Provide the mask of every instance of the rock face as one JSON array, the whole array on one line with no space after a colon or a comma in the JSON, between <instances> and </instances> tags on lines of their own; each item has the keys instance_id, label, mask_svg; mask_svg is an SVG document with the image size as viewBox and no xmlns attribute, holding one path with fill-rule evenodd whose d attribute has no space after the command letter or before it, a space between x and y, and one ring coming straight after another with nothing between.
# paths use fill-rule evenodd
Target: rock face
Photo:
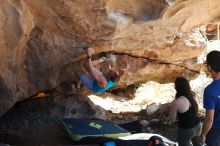
<instances>
[{"instance_id":1,"label":"rock face","mask_svg":"<svg viewBox=\"0 0 220 146\"><path fill-rule=\"evenodd\" d=\"M206 0L168 1L170 5L164 0L128 0L124 1L112 0L66 0L62 1L54 0L40 0L36 1L28 0L0 0L0 82L0 115L6 111L16 102L31 96L41 91L48 90L57 87L62 82L73 80L74 75L80 68L86 57L84 49L91 45L94 49L94 56L101 56L104 52L115 65L115 67L121 70L122 76L120 81L129 84L143 83L152 80L163 83L168 82L172 82L176 76L182 75L191 78L195 77L198 73L199 69L195 67L196 63L196 57L204 50L204 42L203 33L195 28L216 21L219 15L220 8L216 7L218 0ZM104 70L106 67L99 66Z\"/></svg>"}]
</instances>

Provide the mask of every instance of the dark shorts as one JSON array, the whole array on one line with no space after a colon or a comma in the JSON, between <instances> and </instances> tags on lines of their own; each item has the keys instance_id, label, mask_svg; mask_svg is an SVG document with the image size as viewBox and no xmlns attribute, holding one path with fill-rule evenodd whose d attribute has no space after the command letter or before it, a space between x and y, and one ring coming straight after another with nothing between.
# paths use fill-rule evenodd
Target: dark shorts
<instances>
[{"instance_id":1,"label":"dark shorts","mask_svg":"<svg viewBox=\"0 0 220 146\"><path fill-rule=\"evenodd\" d=\"M207 146L220 146L220 127L216 128L211 128L206 137L206 142Z\"/></svg>"}]
</instances>

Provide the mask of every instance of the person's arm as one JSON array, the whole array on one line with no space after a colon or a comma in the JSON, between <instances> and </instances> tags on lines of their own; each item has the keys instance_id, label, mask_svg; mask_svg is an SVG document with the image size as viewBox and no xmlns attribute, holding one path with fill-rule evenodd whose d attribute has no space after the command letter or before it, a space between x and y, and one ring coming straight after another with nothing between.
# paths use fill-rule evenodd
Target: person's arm
<instances>
[{"instance_id":1,"label":"person's arm","mask_svg":"<svg viewBox=\"0 0 220 146\"><path fill-rule=\"evenodd\" d=\"M174 100L171 105L171 107L169 115L170 120L172 123L176 122L177 108L177 102L178 101Z\"/></svg>"},{"instance_id":2,"label":"person's arm","mask_svg":"<svg viewBox=\"0 0 220 146\"><path fill-rule=\"evenodd\" d=\"M200 137L201 143L204 144L206 139L206 136L209 130L210 130L213 123L214 115L214 111L216 110L206 110L206 112L204 122L202 129L202 131Z\"/></svg>"}]
</instances>

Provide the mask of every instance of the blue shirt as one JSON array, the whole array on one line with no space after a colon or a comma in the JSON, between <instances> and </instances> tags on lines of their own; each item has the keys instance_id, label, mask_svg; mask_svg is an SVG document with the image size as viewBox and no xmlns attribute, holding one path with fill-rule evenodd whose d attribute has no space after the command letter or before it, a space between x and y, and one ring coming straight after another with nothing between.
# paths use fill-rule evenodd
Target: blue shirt
<instances>
[{"instance_id":1,"label":"blue shirt","mask_svg":"<svg viewBox=\"0 0 220 146\"><path fill-rule=\"evenodd\" d=\"M107 80L107 85L105 87L101 88L99 87L97 81L95 80L94 79L92 87L92 91L97 94L103 92L116 85L117 83L110 80Z\"/></svg>"},{"instance_id":2,"label":"blue shirt","mask_svg":"<svg viewBox=\"0 0 220 146\"><path fill-rule=\"evenodd\" d=\"M203 104L205 109L208 110L215 110L214 115L214 119L213 123L212 128L220 127L220 80L214 80L213 82L206 87L204 91L204 95Z\"/></svg>"}]
</instances>

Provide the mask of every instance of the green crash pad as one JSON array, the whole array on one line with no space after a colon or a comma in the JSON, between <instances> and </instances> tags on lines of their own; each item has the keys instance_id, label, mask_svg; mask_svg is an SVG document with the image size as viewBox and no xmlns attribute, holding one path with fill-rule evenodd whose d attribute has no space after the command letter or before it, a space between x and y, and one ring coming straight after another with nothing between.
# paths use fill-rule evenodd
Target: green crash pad
<instances>
[{"instance_id":1,"label":"green crash pad","mask_svg":"<svg viewBox=\"0 0 220 146\"><path fill-rule=\"evenodd\" d=\"M94 120L82 119L64 118L63 120L62 118L62 123L69 134L72 140L77 141L81 140L82 138L91 136L96 137L102 136L112 138L117 138L123 136L127 136L131 134L130 132L120 127L112 122L103 120Z\"/></svg>"}]
</instances>

